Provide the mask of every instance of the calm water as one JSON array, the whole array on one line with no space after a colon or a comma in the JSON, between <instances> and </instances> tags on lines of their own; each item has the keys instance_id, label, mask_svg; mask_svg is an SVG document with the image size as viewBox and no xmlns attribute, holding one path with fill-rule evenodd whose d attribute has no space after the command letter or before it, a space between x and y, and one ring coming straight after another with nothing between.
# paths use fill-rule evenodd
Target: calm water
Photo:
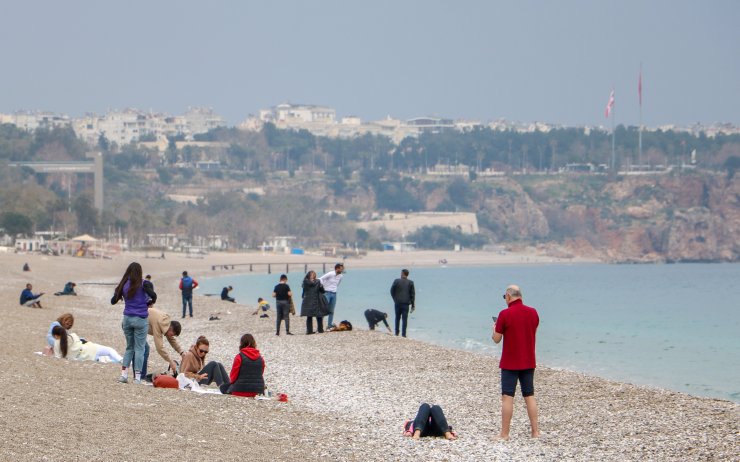
<instances>
[{"instance_id":1,"label":"calm water","mask_svg":"<svg viewBox=\"0 0 740 462\"><path fill-rule=\"evenodd\" d=\"M614 265L565 265L411 269L417 292L417 310L410 318L408 335L414 338L456 348L497 355L501 349L490 341L492 319L504 306L501 294L510 282L522 286L525 303L538 309L541 321L537 341L538 362L544 365L584 372L616 380L671 389L701 396L709 396L740 402L740 264ZM396 269L352 270L350 261L347 274L339 289L336 321L347 319L357 326L367 328L363 313L366 308L376 308L388 312L392 327L393 306L389 294L390 285L400 271ZM279 275L252 274L203 280L201 293L217 293L225 284L234 286L233 294L239 302L255 304L258 296L271 300L271 291ZM289 281L295 293L299 293L303 273L289 273Z\"/></svg>"}]
</instances>

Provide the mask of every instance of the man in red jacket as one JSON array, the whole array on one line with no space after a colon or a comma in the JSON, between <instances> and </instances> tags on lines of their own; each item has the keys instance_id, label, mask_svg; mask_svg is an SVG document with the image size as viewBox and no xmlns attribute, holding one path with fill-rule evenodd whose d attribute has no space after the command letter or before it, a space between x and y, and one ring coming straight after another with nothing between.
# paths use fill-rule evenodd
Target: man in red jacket
<instances>
[{"instance_id":1,"label":"man in red jacket","mask_svg":"<svg viewBox=\"0 0 740 462\"><path fill-rule=\"evenodd\" d=\"M534 370L536 366L535 351L535 342L536 332L539 322L538 314L536 310L523 304L521 289L515 285L509 285L503 297L507 303L508 307L500 312L495 324L492 338L495 343L504 342L500 361L502 394L502 425L500 439L508 439L513 412L514 396L516 390L517 380L520 384L531 426L531 437L539 437L537 404L534 395Z\"/></svg>"}]
</instances>

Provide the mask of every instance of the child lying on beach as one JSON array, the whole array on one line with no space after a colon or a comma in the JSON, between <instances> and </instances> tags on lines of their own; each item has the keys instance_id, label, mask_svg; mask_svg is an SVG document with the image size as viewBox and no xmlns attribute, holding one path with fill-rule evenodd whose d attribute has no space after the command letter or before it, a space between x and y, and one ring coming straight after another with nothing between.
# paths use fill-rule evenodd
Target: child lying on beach
<instances>
[{"instance_id":1,"label":"child lying on beach","mask_svg":"<svg viewBox=\"0 0 740 462\"><path fill-rule=\"evenodd\" d=\"M417 439L428 436L439 437L443 436L448 440L453 440L457 439L457 435L448 424L440 406L436 405L431 406L426 403L422 403L414 420L413 421L407 420L404 425L404 436L412 437L413 439Z\"/></svg>"}]
</instances>

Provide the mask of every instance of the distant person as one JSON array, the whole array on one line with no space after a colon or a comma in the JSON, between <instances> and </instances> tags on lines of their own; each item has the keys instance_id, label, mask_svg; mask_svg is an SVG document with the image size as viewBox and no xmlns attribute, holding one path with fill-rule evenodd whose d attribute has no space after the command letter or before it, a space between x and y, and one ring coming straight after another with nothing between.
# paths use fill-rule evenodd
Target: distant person
<instances>
[{"instance_id":1,"label":"distant person","mask_svg":"<svg viewBox=\"0 0 740 462\"><path fill-rule=\"evenodd\" d=\"M42 292L35 294L32 291L32 284L27 283L25 289L21 292L20 299L20 305L35 308L43 308L40 302L41 297L45 294Z\"/></svg>"},{"instance_id":2,"label":"distant person","mask_svg":"<svg viewBox=\"0 0 740 462\"><path fill-rule=\"evenodd\" d=\"M176 339L181 333L182 326L177 320L172 320L169 314L154 308L149 307L149 312L147 334L152 336L154 341L155 347L161 358L169 365L169 368L175 375L178 369L177 362L171 358L164 346L164 339L166 339L170 345L181 357L185 352ZM141 371L143 378L148 381L152 378L148 376L148 362L150 351L149 342L145 342L144 349L144 359Z\"/></svg>"},{"instance_id":3,"label":"distant person","mask_svg":"<svg viewBox=\"0 0 740 462\"><path fill-rule=\"evenodd\" d=\"M28 263L24 263L22 270L25 272L29 272L31 271L30 267Z\"/></svg>"},{"instance_id":4,"label":"distant person","mask_svg":"<svg viewBox=\"0 0 740 462\"><path fill-rule=\"evenodd\" d=\"M258 302L258 306L252 314L252 315L256 315L261 312L260 317L261 318L265 318L270 317L268 313L271 308L270 304L265 300L263 298L259 297L257 301Z\"/></svg>"},{"instance_id":5,"label":"distant person","mask_svg":"<svg viewBox=\"0 0 740 462\"><path fill-rule=\"evenodd\" d=\"M293 335L290 331L290 315L292 291L287 283L288 279L286 274L282 274L279 279L279 283L274 288L272 295L276 300L276 335L280 335L280 329L281 321L285 321L285 329L286 335Z\"/></svg>"},{"instance_id":6,"label":"distant person","mask_svg":"<svg viewBox=\"0 0 740 462\"><path fill-rule=\"evenodd\" d=\"M58 317L56 321L52 322L50 326L46 336L47 344L44 349L43 354L47 356L52 356L54 353L53 349L54 345L54 337L52 333L53 328L57 326L62 327L69 332L74 324L74 316L70 313L64 313Z\"/></svg>"},{"instance_id":7,"label":"distant person","mask_svg":"<svg viewBox=\"0 0 740 462\"><path fill-rule=\"evenodd\" d=\"M229 376L221 362L211 361L205 364L205 360L210 348L209 340L204 336L199 336L194 345L182 355L182 362L180 368L180 373L202 385L208 385L214 382L218 385L222 393L227 393L230 383Z\"/></svg>"},{"instance_id":8,"label":"distant person","mask_svg":"<svg viewBox=\"0 0 740 462\"><path fill-rule=\"evenodd\" d=\"M403 337L406 337L408 315L409 313L409 306L412 313L415 309L415 289L413 281L408 279L409 273L409 269L402 269L400 278L395 279L391 287L390 291L395 307L395 335L399 336L399 327L402 321L402 326L401 333Z\"/></svg>"},{"instance_id":9,"label":"distant person","mask_svg":"<svg viewBox=\"0 0 740 462\"><path fill-rule=\"evenodd\" d=\"M404 425L404 436L412 437L414 439L418 439L422 437L444 437L448 440L453 440L457 439L457 435L449 425L440 406L436 405L431 406L426 403L422 403L413 422L408 420Z\"/></svg>"},{"instance_id":10,"label":"distant person","mask_svg":"<svg viewBox=\"0 0 740 462\"><path fill-rule=\"evenodd\" d=\"M61 296L70 295L77 296L77 294L75 290L76 284L73 282L67 282L64 287L62 291L54 293L55 296Z\"/></svg>"},{"instance_id":11,"label":"distant person","mask_svg":"<svg viewBox=\"0 0 740 462\"><path fill-rule=\"evenodd\" d=\"M500 361L502 396L502 426L499 438L505 440L509 438L511 421L513 414L514 397L518 380L521 386L521 391L524 398L531 426L531 437L539 437L538 418L538 409L534 394L534 373L536 365L535 352L535 343L536 333L539 323L539 318L536 310L523 304L522 293L519 287L515 285L509 285L503 297L509 307L500 312L494 326L492 338L495 343L504 342Z\"/></svg>"},{"instance_id":12,"label":"distant person","mask_svg":"<svg viewBox=\"0 0 740 462\"><path fill-rule=\"evenodd\" d=\"M252 334L247 333L241 337L240 342L239 353L235 356L229 378L231 384L227 392L235 396L254 397L264 393L265 387L263 375L265 367L265 362L259 351L255 340Z\"/></svg>"},{"instance_id":13,"label":"distant person","mask_svg":"<svg viewBox=\"0 0 740 462\"><path fill-rule=\"evenodd\" d=\"M306 335L310 335L314 334L313 327L313 318L316 317L318 333L323 333L323 317L328 313L327 302L323 294L324 289L321 283L318 279L315 271L309 271L304 278L302 285L302 299L300 317L306 317Z\"/></svg>"},{"instance_id":14,"label":"distant person","mask_svg":"<svg viewBox=\"0 0 740 462\"><path fill-rule=\"evenodd\" d=\"M148 287L149 289L154 290L154 286L152 280L152 276L149 274L147 274L144 279L143 282L144 287Z\"/></svg>"},{"instance_id":15,"label":"distant person","mask_svg":"<svg viewBox=\"0 0 740 462\"><path fill-rule=\"evenodd\" d=\"M122 328L126 341L126 347L121 366L121 375L118 382L128 383L128 367L134 365L134 384L141 384L141 373L144 362L144 356L148 326L149 306L156 302L157 294L143 285L142 268L138 262L131 262L114 291L114 295L111 299L111 304L115 305L119 300L123 299L125 303L123 314Z\"/></svg>"},{"instance_id":16,"label":"distant person","mask_svg":"<svg viewBox=\"0 0 740 462\"><path fill-rule=\"evenodd\" d=\"M233 286L227 286L222 289L221 294L221 300L230 302L235 303L235 298L229 296L229 292L233 291Z\"/></svg>"},{"instance_id":17,"label":"distant person","mask_svg":"<svg viewBox=\"0 0 740 462\"><path fill-rule=\"evenodd\" d=\"M375 330L376 325L382 322L386 325L385 326L389 333L393 333L392 332L387 321L388 314L375 309L367 309L364 313L366 319L368 323L370 330Z\"/></svg>"},{"instance_id":18,"label":"distant person","mask_svg":"<svg viewBox=\"0 0 740 462\"><path fill-rule=\"evenodd\" d=\"M106 361L120 363L123 357L112 347L97 344L80 338L75 333L69 333L63 326L54 326L52 329L52 335L55 339L54 348L54 356L57 358L63 358L82 361L86 360L93 361Z\"/></svg>"},{"instance_id":19,"label":"distant person","mask_svg":"<svg viewBox=\"0 0 740 462\"><path fill-rule=\"evenodd\" d=\"M179 289L181 290L182 300L182 318L186 318L186 307L189 307L189 315L192 319L193 315L193 307L192 300L193 290L198 287L198 282L188 275L188 271L183 271L181 281L180 279Z\"/></svg>"},{"instance_id":20,"label":"distant person","mask_svg":"<svg viewBox=\"0 0 740 462\"><path fill-rule=\"evenodd\" d=\"M343 278L344 266L342 263L336 263L334 271L330 271L319 278L325 292L324 293L327 303L328 317L327 328L334 327L333 320L337 298L337 293L338 287Z\"/></svg>"}]
</instances>

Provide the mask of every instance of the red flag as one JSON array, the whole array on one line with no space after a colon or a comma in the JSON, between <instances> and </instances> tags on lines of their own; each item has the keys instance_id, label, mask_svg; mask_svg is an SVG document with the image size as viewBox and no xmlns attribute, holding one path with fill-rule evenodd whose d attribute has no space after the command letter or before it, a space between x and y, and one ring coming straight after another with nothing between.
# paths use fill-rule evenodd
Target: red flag
<instances>
[{"instance_id":1,"label":"red flag","mask_svg":"<svg viewBox=\"0 0 740 462\"><path fill-rule=\"evenodd\" d=\"M614 89L613 91L612 89L607 105L606 104L605 114L606 118L608 118L613 108L615 101Z\"/></svg>"},{"instance_id":2,"label":"red flag","mask_svg":"<svg viewBox=\"0 0 740 462\"><path fill-rule=\"evenodd\" d=\"M642 71L640 68L640 71L638 83L638 92L639 102L640 108L642 105Z\"/></svg>"}]
</instances>

